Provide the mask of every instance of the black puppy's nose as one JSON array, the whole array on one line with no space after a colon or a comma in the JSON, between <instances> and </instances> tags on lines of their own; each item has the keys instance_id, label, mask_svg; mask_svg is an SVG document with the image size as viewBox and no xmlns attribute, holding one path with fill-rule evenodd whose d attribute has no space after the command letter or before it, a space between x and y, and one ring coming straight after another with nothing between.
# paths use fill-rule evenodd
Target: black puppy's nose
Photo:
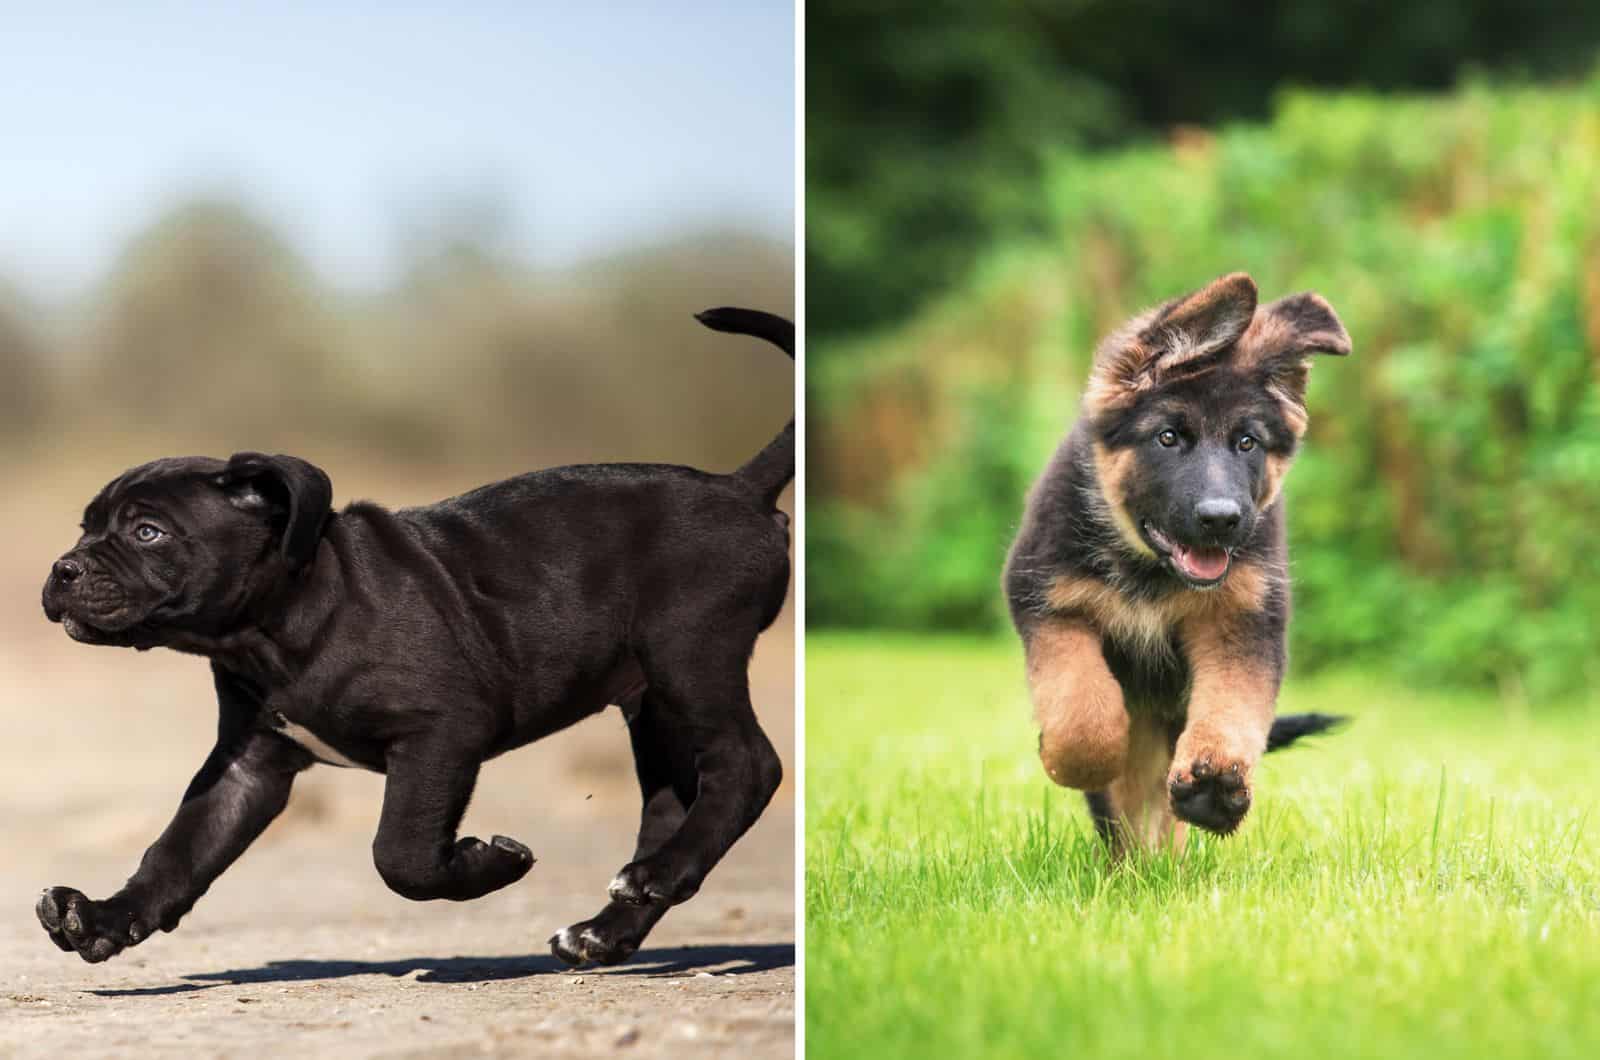
<instances>
[{"instance_id":1,"label":"black puppy's nose","mask_svg":"<svg viewBox=\"0 0 1600 1060\"><path fill-rule=\"evenodd\" d=\"M1238 502L1224 498L1207 498L1197 504L1195 512L1198 523L1206 531L1213 534L1229 533L1237 529L1242 519L1242 509Z\"/></svg>"},{"instance_id":2,"label":"black puppy's nose","mask_svg":"<svg viewBox=\"0 0 1600 1060\"><path fill-rule=\"evenodd\" d=\"M69 583L79 578L84 572L83 567L75 560L64 558L56 561L52 569L53 575L59 582Z\"/></svg>"}]
</instances>

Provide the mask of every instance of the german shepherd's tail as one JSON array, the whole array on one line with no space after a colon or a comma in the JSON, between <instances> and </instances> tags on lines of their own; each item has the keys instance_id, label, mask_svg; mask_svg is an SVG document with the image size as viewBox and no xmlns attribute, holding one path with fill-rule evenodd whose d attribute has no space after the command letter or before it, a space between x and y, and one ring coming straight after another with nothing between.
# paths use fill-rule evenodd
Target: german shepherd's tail
<instances>
[{"instance_id":1,"label":"german shepherd's tail","mask_svg":"<svg viewBox=\"0 0 1600 1060\"><path fill-rule=\"evenodd\" d=\"M1340 727L1350 720L1345 716L1314 713L1279 716L1275 719L1269 732L1266 750L1270 752L1285 748L1302 738Z\"/></svg>"},{"instance_id":2,"label":"german shepherd's tail","mask_svg":"<svg viewBox=\"0 0 1600 1060\"><path fill-rule=\"evenodd\" d=\"M731 475L752 488L769 507L775 505L779 495L794 477L796 456L794 420L792 416L785 428L757 454ZM723 332L749 335L764 339L778 347L792 359L794 355L795 328L791 321L769 313L743 308L719 307L696 314L696 319L709 328Z\"/></svg>"}]
</instances>

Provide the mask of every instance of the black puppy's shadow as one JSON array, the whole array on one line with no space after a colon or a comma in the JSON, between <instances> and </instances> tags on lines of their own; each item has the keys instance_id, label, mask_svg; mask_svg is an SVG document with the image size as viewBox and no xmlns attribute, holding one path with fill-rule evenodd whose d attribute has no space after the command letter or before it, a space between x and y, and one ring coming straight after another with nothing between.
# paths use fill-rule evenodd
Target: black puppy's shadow
<instances>
[{"instance_id":1,"label":"black puppy's shadow","mask_svg":"<svg viewBox=\"0 0 1600 1060\"><path fill-rule=\"evenodd\" d=\"M793 943L693 946L641 951L624 965L573 969L548 954L508 957L420 957L386 961L298 960L273 961L255 968L188 974L181 977L189 982L157 987L92 990L93 994L104 997L164 996L199 991L215 987L315 981L366 975L407 976L420 971L416 981L431 983L482 983L561 973L675 977L719 967L717 974L741 975L794 966L795 950Z\"/></svg>"}]
</instances>

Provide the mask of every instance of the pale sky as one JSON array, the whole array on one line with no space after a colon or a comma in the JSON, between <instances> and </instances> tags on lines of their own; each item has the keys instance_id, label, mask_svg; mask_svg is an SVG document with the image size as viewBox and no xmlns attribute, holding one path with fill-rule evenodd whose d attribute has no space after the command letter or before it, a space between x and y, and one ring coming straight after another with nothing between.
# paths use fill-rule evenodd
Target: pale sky
<instances>
[{"instance_id":1,"label":"pale sky","mask_svg":"<svg viewBox=\"0 0 1600 1060\"><path fill-rule=\"evenodd\" d=\"M187 195L235 196L274 224L330 283L354 290L375 289L393 275L399 234L406 220L440 199L491 197L510 207L512 251L531 264L554 267L707 224L730 225L791 242L794 222L794 14L789 2L459 3L451 5L356 1L202 4L149 1L126 5L70 0L22 5L0 0L0 277L45 302L70 298L92 289L127 239Z\"/></svg>"}]
</instances>

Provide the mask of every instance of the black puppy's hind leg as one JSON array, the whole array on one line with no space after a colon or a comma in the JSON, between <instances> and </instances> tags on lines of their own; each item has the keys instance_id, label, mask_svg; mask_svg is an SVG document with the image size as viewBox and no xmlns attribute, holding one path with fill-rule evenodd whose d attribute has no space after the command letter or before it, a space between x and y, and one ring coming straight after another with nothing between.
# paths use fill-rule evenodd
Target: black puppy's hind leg
<instances>
[{"instance_id":1,"label":"black puppy's hind leg","mask_svg":"<svg viewBox=\"0 0 1600 1060\"><path fill-rule=\"evenodd\" d=\"M629 732L642 799L640 827L633 861L639 861L655 853L680 827L696 793L692 750L659 721L660 706L646 693L641 701L624 705L624 712L629 718ZM563 929L548 940L554 954L574 967L589 963L616 964L632 955L669 907L658 903L640 905L612 900L595 917Z\"/></svg>"},{"instance_id":2,"label":"black puppy's hind leg","mask_svg":"<svg viewBox=\"0 0 1600 1060\"><path fill-rule=\"evenodd\" d=\"M693 897L712 868L759 817L782 781L782 763L758 722L749 697L747 669L753 635L741 642L725 636L719 644L706 645L703 638L680 636L671 650L654 653L646 672L662 729L673 733L691 752L698 787L680 827L655 850L624 867L610 884L611 899L630 904L675 904Z\"/></svg>"},{"instance_id":3,"label":"black puppy's hind leg","mask_svg":"<svg viewBox=\"0 0 1600 1060\"><path fill-rule=\"evenodd\" d=\"M375 865L387 886L409 900L473 900L523 878L535 861L524 844L498 834L487 843L475 837L455 837L480 770L478 757L464 754L460 746L440 740L402 742L392 746L387 756L387 779L378 831L373 845Z\"/></svg>"}]
</instances>

